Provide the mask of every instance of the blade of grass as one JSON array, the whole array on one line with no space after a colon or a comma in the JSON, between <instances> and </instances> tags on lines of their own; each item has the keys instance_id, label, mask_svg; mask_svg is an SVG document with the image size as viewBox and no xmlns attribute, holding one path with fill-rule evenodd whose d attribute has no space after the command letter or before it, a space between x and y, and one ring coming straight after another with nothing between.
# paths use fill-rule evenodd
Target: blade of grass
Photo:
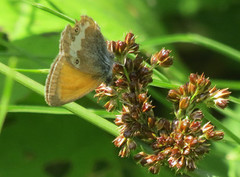
<instances>
[{"instance_id":1,"label":"blade of grass","mask_svg":"<svg viewBox=\"0 0 240 177\"><path fill-rule=\"evenodd\" d=\"M240 122L240 119L237 117L239 117L237 113L236 113L232 110L229 108L225 108L224 110L220 108L218 108L216 107L215 109L222 114L226 116L231 117L231 119L235 120L236 121Z\"/></svg>"},{"instance_id":2,"label":"blade of grass","mask_svg":"<svg viewBox=\"0 0 240 177\"><path fill-rule=\"evenodd\" d=\"M162 88L171 89L178 88L180 85L168 83L162 81L157 79L153 79L153 83L152 81L149 85Z\"/></svg>"},{"instance_id":3,"label":"blade of grass","mask_svg":"<svg viewBox=\"0 0 240 177\"><path fill-rule=\"evenodd\" d=\"M240 144L240 138L237 136L231 131L226 127L219 121L213 116L208 112L206 106L203 104L202 103L199 107L202 111L204 115L204 118L210 121L216 126L221 129L230 137L236 142L239 144Z\"/></svg>"},{"instance_id":4,"label":"blade of grass","mask_svg":"<svg viewBox=\"0 0 240 177\"><path fill-rule=\"evenodd\" d=\"M75 20L67 16L62 13L56 11L45 6L41 4L28 1L23 0L21 1L29 4L35 7L47 12L63 19L73 24L75 24Z\"/></svg>"},{"instance_id":5,"label":"blade of grass","mask_svg":"<svg viewBox=\"0 0 240 177\"><path fill-rule=\"evenodd\" d=\"M44 0L47 2L49 2L47 3L51 6L57 11L63 14L64 14L62 10L56 6L53 2L49 0Z\"/></svg>"},{"instance_id":6,"label":"blade of grass","mask_svg":"<svg viewBox=\"0 0 240 177\"><path fill-rule=\"evenodd\" d=\"M54 114L69 115L73 115L73 113L63 108L59 107L54 107L40 106L22 105L9 105L8 108L8 112L15 113L23 112L30 113L50 114ZM90 111L102 117L109 118L115 118L115 114L118 114L115 112L107 112L106 110L102 110L88 109Z\"/></svg>"},{"instance_id":7,"label":"blade of grass","mask_svg":"<svg viewBox=\"0 0 240 177\"><path fill-rule=\"evenodd\" d=\"M1 97L0 114L0 132L1 132L4 122L7 113L9 101L11 96L12 86L13 88L13 82L14 72L10 72L7 76L6 74L6 78L3 90L2 99ZM17 60L16 58L12 57L9 60L9 67L14 68L16 66Z\"/></svg>"},{"instance_id":8,"label":"blade of grass","mask_svg":"<svg viewBox=\"0 0 240 177\"><path fill-rule=\"evenodd\" d=\"M232 96L230 96L229 99L230 101L236 103L236 104L240 104L240 99L236 98Z\"/></svg>"},{"instance_id":9,"label":"blade of grass","mask_svg":"<svg viewBox=\"0 0 240 177\"><path fill-rule=\"evenodd\" d=\"M21 72L32 73L44 74L48 74L49 73L49 69L21 69L15 68L15 71Z\"/></svg>"},{"instance_id":10,"label":"blade of grass","mask_svg":"<svg viewBox=\"0 0 240 177\"><path fill-rule=\"evenodd\" d=\"M219 88L226 88L226 87L230 89L231 90L240 90L240 81L230 80L212 80L212 84L217 86Z\"/></svg>"},{"instance_id":11,"label":"blade of grass","mask_svg":"<svg viewBox=\"0 0 240 177\"><path fill-rule=\"evenodd\" d=\"M173 34L175 35L164 36L148 40L147 40L142 43L142 47L151 46L161 45L165 44L174 43L180 42L191 43L203 46L214 51L221 53L231 58L237 62L240 62L240 51L221 43L216 41L202 36L197 34Z\"/></svg>"},{"instance_id":12,"label":"blade of grass","mask_svg":"<svg viewBox=\"0 0 240 177\"><path fill-rule=\"evenodd\" d=\"M109 133L115 136L117 136L119 133L117 126L105 119L93 113L87 109L75 103L71 103L61 106L63 107L80 117L99 127ZM13 73L13 79L15 80L26 87L43 96L44 96L44 86L28 77L20 73L13 70L7 66L0 62L0 73L2 73L8 76L9 75L12 73Z\"/></svg>"}]
</instances>

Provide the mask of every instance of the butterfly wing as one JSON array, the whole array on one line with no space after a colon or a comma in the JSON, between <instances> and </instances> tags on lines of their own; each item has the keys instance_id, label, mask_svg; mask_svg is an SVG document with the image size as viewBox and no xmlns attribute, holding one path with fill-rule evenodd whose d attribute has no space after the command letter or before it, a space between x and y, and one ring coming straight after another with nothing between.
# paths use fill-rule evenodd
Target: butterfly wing
<instances>
[{"instance_id":1,"label":"butterfly wing","mask_svg":"<svg viewBox=\"0 0 240 177\"><path fill-rule=\"evenodd\" d=\"M94 89L104 81L100 78L97 78L91 76L93 75L86 73L82 72L76 68L72 66L68 59L64 56L59 56L61 57L57 59L58 63L52 66L56 68L55 69L51 74L48 79L50 84L46 88L46 101L49 105L54 106L59 106L64 104L75 100L85 95Z\"/></svg>"},{"instance_id":2,"label":"butterfly wing","mask_svg":"<svg viewBox=\"0 0 240 177\"><path fill-rule=\"evenodd\" d=\"M106 44L98 26L92 19L86 16L83 16L80 22L77 21L73 28L69 25L65 28L61 35L59 53L57 57L53 63L51 67L50 72L46 81L45 94L45 99L48 104L52 106L59 106L64 104L75 100L85 95L94 89L99 85L106 79L106 75L110 72L112 63L105 64L103 61L111 59L106 47Z\"/></svg>"}]
</instances>

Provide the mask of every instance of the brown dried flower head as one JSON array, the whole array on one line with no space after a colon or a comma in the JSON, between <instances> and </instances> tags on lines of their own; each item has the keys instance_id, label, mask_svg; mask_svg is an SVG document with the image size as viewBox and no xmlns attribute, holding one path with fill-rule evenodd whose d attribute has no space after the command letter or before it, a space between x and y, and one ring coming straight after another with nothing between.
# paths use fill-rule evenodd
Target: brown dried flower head
<instances>
[{"instance_id":1,"label":"brown dried flower head","mask_svg":"<svg viewBox=\"0 0 240 177\"><path fill-rule=\"evenodd\" d=\"M196 163L199 159L210 151L210 140L221 140L224 136L223 132L215 129L214 125L210 122L203 124L204 115L197 105L204 104L211 106L215 105L221 108L226 108L230 93L227 88L219 90L215 87L211 87L211 81L202 74L200 75L192 73L189 77L189 82L176 89L169 90L167 97L174 105L174 120L169 120L155 116L154 111L155 107L152 102L148 92L147 86L152 82L153 69L158 65L164 67L168 67L173 64L173 60L170 55L170 51L164 48L160 51L151 56L151 61L152 67L148 67L144 62L148 60L139 50L139 46L133 33L128 33L123 41L107 41L108 50L114 53L116 62L113 67L112 81L107 85L102 83L96 90L96 96L99 99L106 99L105 107L108 112L116 109L121 113L116 116L115 123L119 128L120 134L113 141L114 145L120 149L119 156L126 157L130 155L132 151L136 149L139 141L144 142L152 151L152 153L148 153L143 150L137 153L134 158L138 163L147 168L152 174L157 174L163 165L167 165L179 172L191 171L197 168ZM135 141L137 137L138 141Z\"/></svg>"}]
</instances>

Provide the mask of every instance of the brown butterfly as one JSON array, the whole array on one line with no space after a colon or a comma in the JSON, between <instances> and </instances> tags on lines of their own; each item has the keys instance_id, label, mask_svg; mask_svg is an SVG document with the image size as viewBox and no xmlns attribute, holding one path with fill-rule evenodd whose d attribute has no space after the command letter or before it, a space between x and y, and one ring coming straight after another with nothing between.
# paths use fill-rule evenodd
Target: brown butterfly
<instances>
[{"instance_id":1,"label":"brown butterfly","mask_svg":"<svg viewBox=\"0 0 240 177\"><path fill-rule=\"evenodd\" d=\"M106 43L98 25L93 19L87 16L81 16L81 20L76 22L74 27L67 25L63 31L61 35L60 41L59 52L56 58L52 64L50 71L46 80L45 91L45 99L47 103L51 106L59 106L76 100L82 97L94 89L106 80L111 78L112 74L113 58L114 58L113 54L108 51Z\"/></svg>"}]
</instances>

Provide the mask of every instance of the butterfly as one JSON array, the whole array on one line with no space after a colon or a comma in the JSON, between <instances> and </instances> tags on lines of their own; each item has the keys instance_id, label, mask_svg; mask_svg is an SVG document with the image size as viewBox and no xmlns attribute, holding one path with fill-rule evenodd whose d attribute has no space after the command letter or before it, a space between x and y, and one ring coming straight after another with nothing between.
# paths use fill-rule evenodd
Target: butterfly
<instances>
[{"instance_id":1,"label":"butterfly","mask_svg":"<svg viewBox=\"0 0 240 177\"><path fill-rule=\"evenodd\" d=\"M103 82L107 80L111 79L113 62L114 55L108 51L106 43L98 25L93 19L87 16L81 16L81 20L79 21L76 20L74 27L67 25L61 34L60 42L59 47L59 52L57 56L51 66L50 71L47 77L45 87L45 99L48 105L53 106L60 106L67 103L74 101L82 97L97 87Z\"/></svg>"}]
</instances>

